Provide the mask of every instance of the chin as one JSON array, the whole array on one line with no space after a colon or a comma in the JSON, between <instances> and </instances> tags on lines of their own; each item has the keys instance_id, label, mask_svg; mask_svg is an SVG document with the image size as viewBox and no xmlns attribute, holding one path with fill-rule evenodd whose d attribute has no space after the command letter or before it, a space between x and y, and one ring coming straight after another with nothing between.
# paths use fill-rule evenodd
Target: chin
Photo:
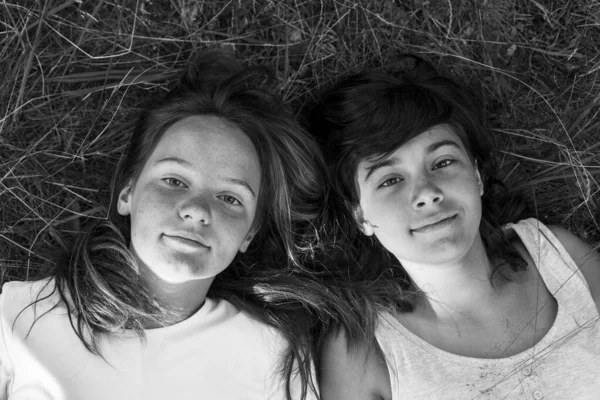
<instances>
[{"instance_id":1,"label":"chin","mask_svg":"<svg viewBox=\"0 0 600 400\"><path fill-rule=\"evenodd\" d=\"M213 278L217 274L214 270L210 268L206 268L206 266L199 263L195 263L191 264L186 263L179 265L171 271L170 275L172 279L182 282L193 280L206 279Z\"/></svg>"},{"instance_id":2,"label":"chin","mask_svg":"<svg viewBox=\"0 0 600 400\"><path fill-rule=\"evenodd\" d=\"M171 259L167 259L157 265L157 264L148 267L158 279L173 284L178 284L193 280L205 279L215 276L205 267L204 263L198 262L198 260L184 260L180 259L176 260Z\"/></svg>"},{"instance_id":3,"label":"chin","mask_svg":"<svg viewBox=\"0 0 600 400\"><path fill-rule=\"evenodd\" d=\"M212 278L215 276L211 274L204 274L199 272L195 273L188 271L174 271L158 275L160 279L168 283L173 284L181 284L192 281Z\"/></svg>"},{"instance_id":4,"label":"chin","mask_svg":"<svg viewBox=\"0 0 600 400\"><path fill-rule=\"evenodd\" d=\"M458 262L464 259L468 252L468 249L464 248L460 248L452 247L453 248L442 249L437 253L437 257L433 258L432 256L432 264L434 260L434 262L438 264L447 263L451 263Z\"/></svg>"}]
</instances>

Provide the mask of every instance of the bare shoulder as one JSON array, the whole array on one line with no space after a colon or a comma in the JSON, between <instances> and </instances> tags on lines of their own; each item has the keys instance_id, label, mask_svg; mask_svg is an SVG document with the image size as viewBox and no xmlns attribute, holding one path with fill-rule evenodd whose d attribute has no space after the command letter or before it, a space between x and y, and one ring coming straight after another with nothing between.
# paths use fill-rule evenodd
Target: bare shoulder
<instances>
[{"instance_id":1,"label":"bare shoulder","mask_svg":"<svg viewBox=\"0 0 600 400\"><path fill-rule=\"evenodd\" d=\"M574 234L564 228L557 226L548 226L552 232L560 241L575 262L579 267L590 288L591 293L599 311L600 309L600 254L591 246Z\"/></svg>"},{"instance_id":2,"label":"bare shoulder","mask_svg":"<svg viewBox=\"0 0 600 400\"><path fill-rule=\"evenodd\" d=\"M330 334L326 341L321 355L320 372L320 391L322 400L391 400L391 393L389 375L386 364L377 349L359 348L348 351L348 340L343 330L338 333Z\"/></svg>"}]
</instances>

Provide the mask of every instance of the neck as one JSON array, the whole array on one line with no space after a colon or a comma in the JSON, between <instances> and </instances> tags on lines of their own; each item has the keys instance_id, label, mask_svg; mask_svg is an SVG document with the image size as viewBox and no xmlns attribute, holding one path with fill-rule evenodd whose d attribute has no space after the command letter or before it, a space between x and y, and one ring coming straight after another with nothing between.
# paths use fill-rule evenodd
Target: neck
<instances>
[{"instance_id":1,"label":"neck","mask_svg":"<svg viewBox=\"0 0 600 400\"><path fill-rule=\"evenodd\" d=\"M207 292L214 278L199 279L176 283L169 282L162 279L148 268L144 266L140 266L140 272L150 291L159 303L171 313L170 326L187 319L201 308L205 301ZM163 326L149 320L144 326L149 329L156 328Z\"/></svg>"},{"instance_id":2,"label":"neck","mask_svg":"<svg viewBox=\"0 0 600 400\"><path fill-rule=\"evenodd\" d=\"M413 283L420 291L421 296L417 296L415 304L415 312L427 317L442 320L454 320L458 318L477 319L484 319L489 318L492 305L496 303L499 295L498 289L492 286L490 282L492 266L479 235L469 251L463 258L442 264L423 264L399 260L410 276Z\"/></svg>"}]
</instances>

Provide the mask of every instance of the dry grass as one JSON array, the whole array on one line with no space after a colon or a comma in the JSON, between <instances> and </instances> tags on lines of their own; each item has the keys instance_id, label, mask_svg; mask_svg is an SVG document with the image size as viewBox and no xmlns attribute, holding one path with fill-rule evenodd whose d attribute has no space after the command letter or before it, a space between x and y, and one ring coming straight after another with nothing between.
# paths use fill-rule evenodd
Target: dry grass
<instances>
[{"instance_id":1,"label":"dry grass","mask_svg":"<svg viewBox=\"0 0 600 400\"><path fill-rule=\"evenodd\" d=\"M366 67L394 70L400 53L417 52L474 89L482 98L496 131L503 171L509 183L525 192L534 201L541 220L566 226L596 246L600 245L599 193L600 167L600 4L595 0L482 0L411 0L407 1L359 0L210 1L172 0L54 1L0 0L0 68L4 77L0 84L0 279L27 276L45 262L48 252L62 245L62 238L78 231L84 218L105 218L110 175L119 159L134 116L149 96L165 90L195 49L218 48L234 53L249 64L265 64L276 67L284 97L299 110L340 75Z\"/></svg>"}]
</instances>

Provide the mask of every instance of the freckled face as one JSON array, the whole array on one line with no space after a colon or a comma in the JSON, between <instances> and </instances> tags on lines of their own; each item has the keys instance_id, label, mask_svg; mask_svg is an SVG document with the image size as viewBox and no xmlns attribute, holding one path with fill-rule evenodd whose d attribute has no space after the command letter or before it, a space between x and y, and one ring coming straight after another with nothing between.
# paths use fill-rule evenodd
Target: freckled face
<instances>
[{"instance_id":1,"label":"freckled face","mask_svg":"<svg viewBox=\"0 0 600 400\"><path fill-rule=\"evenodd\" d=\"M479 227L481 219L481 196L483 192L480 176L459 138L448 125L437 125L409 141L381 162L364 161L359 164L356 176L360 193L360 206L357 210L357 221L361 222L361 230L368 235L375 234L379 241L402 262L435 264L459 260L467 254L479 236Z\"/></svg>"},{"instance_id":2,"label":"freckled face","mask_svg":"<svg viewBox=\"0 0 600 400\"><path fill-rule=\"evenodd\" d=\"M119 195L118 210L121 215L131 215L131 249L142 263L165 281L179 283L191 280L212 278L225 269L239 251L245 251L250 243L254 233L252 228L256 211L261 179L260 166L257 152L247 135L231 122L212 116L194 116L178 121L166 131L145 165L139 177L130 190L124 189Z\"/></svg>"}]
</instances>

